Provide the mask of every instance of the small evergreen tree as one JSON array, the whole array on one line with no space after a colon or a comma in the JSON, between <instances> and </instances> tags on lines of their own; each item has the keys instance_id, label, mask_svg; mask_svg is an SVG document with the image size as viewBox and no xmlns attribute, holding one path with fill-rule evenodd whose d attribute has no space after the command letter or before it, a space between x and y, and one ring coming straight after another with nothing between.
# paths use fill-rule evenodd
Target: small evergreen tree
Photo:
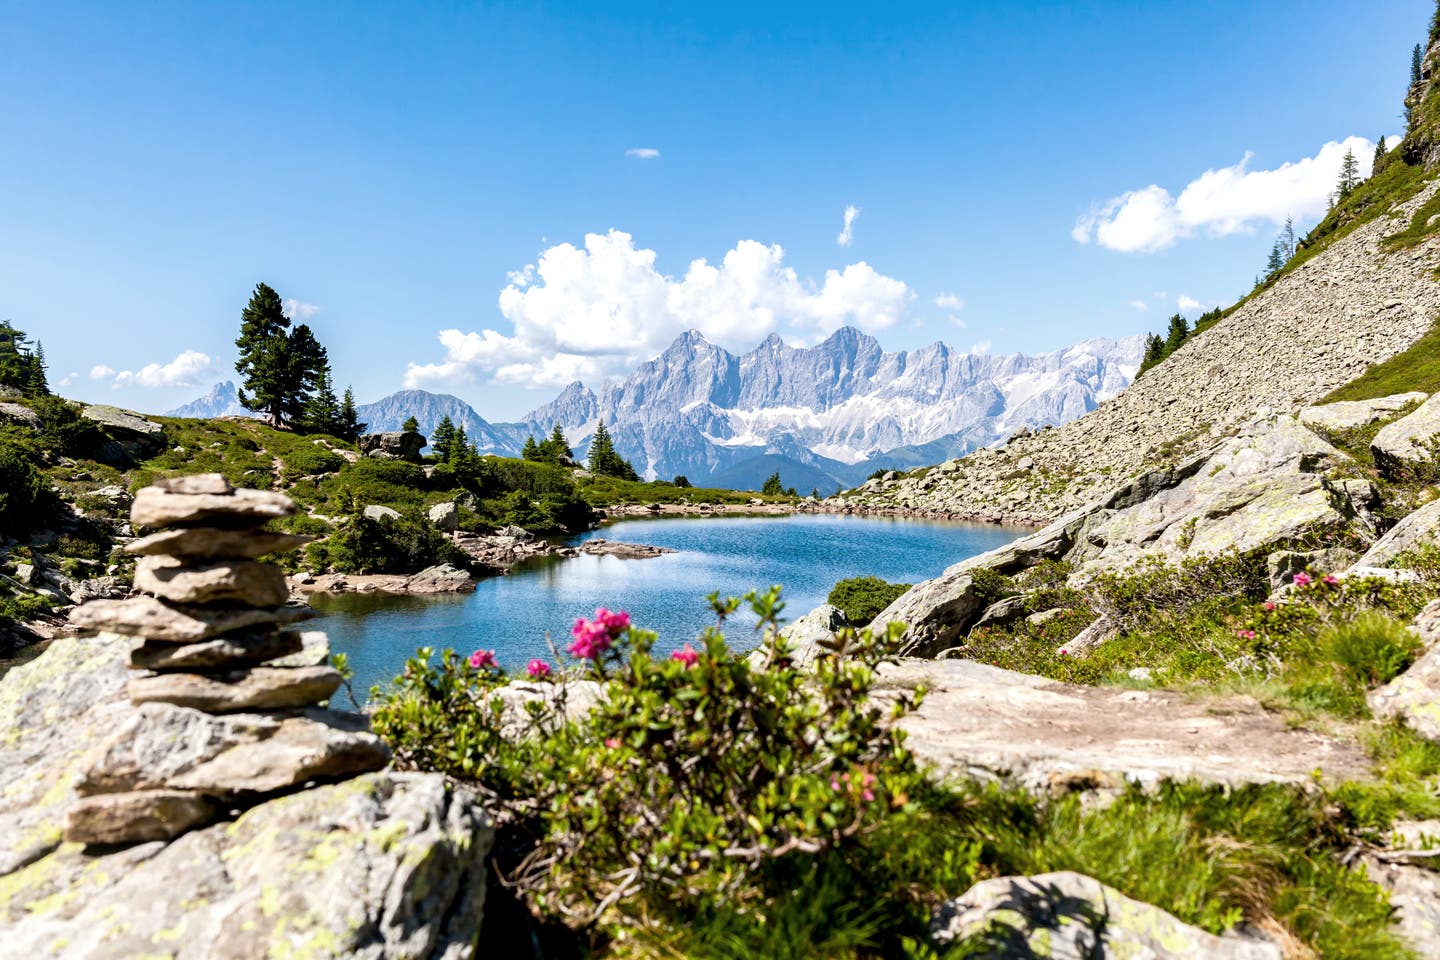
<instances>
[{"instance_id":1,"label":"small evergreen tree","mask_svg":"<svg viewBox=\"0 0 1440 960\"><path fill-rule=\"evenodd\" d=\"M692 484L685 475L677 475L673 480L674 485L678 488L691 488Z\"/></svg>"},{"instance_id":2,"label":"small evergreen tree","mask_svg":"<svg viewBox=\"0 0 1440 960\"><path fill-rule=\"evenodd\" d=\"M538 461L542 460L540 448L533 436L528 436L522 448L522 458L531 461Z\"/></svg>"},{"instance_id":3,"label":"small evergreen tree","mask_svg":"<svg viewBox=\"0 0 1440 960\"><path fill-rule=\"evenodd\" d=\"M538 446L544 461L559 464L568 459L573 459L573 455L571 450L560 426L556 424L553 428L550 437Z\"/></svg>"},{"instance_id":4,"label":"small evergreen tree","mask_svg":"<svg viewBox=\"0 0 1440 960\"><path fill-rule=\"evenodd\" d=\"M411 434L419 434L419 425L417 420L414 416L410 416L402 423L402 433Z\"/></svg>"},{"instance_id":5,"label":"small evergreen tree","mask_svg":"<svg viewBox=\"0 0 1440 960\"><path fill-rule=\"evenodd\" d=\"M366 431L368 424L359 421L351 387L347 386L340 405L336 435L342 439L354 443Z\"/></svg>"},{"instance_id":6,"label":"small evergreen tree","mask_svg":"<svg viewBox=\"0 0 1440 960\"><path fill-rule=\"evenodd\" d=\"M470 458L479 457L474 446L470 441L463 427L455 427L453 439L450 446L450 455L447 459L453 463L461 463Z\"/></svg>"},{"instance_id":7,"label":"small evergreen tree","mask_svg":"<svg viewBox=\"0 0 1440 960\"><path fill-rule=\"evenodd\" d=\"M1266 264L1266 273L1267 277L1273 277L1283 268L1285 261L1283 253L1283 243L1278 237L1273 244Z\"/></svg>"},{"instance_id":8,"label":"small evergreen tree","mask_svg":"<svg viewBox=\"0 0 1440 960\"><path fill-rule=\"evenodd\" d=\"M430 446L437 459L442 462L449 462L453 459L454 453L453 447L456 437L456 429L450 417L446 413L439 421L432 432L430 439Z\"/></svg>"},{"instance_id":9,"label":"small evergreen tree","mask_svg":"<svg viewBox=\"0 0 1440 960\"><path fill-rule=\"evenodd\" d=\"M1377 171L1388 152L1386 137L1382 134L1377 141L1372 161L1372 175Z\"/></svg>"},{"instance_id":10,"label":"small evergreen tree","mask_svg":"<svg viewBox=\"0 0 1440 960\"><path fill-rule=\"evenodd\" d=\"M761 493L765 495L780 495L785 493L778 470L766 479L761 489Z\"/></svg>"},{"instance_id":11,"label":"small evergreen tree","mask_svg":"<svg viewBox=\"0 0 1440 960\"><path fill-rule=\"evenodd\" d=\"M7 321L0 321L0 385L16 388L27 396L35 397L49 395L43 347L39 343L32 345L25 332L15 327Z\"/></svg>"},{"instance_id":12,"label":"small evergreen tree","mask_svg":"<svg viewBox=\"0 0 1440 960\"><path fill-rule=\"evenodd\" d=\"M1182 314L1176 313L1170 318L1165 343L1165 356L1172 354L1181 346L1190 333L1188 321Z\"/></svg>"},{"instance_id":13,"label":"small evergreen tree","mask_svg":"<svg viewBox=\"0 0 1440 960\"><path fill-rule=\"evenodd\" d=\"M311 432L328 434L338 436L341 428L341 406L334 393L330 369L327 361L317 375L314 392L306 402L302 420L305 427Z\"/></svg>"},{"instance_id":14,"label":"small evergreen tree","mask_svg":"<svg viewBox=\"0 0 1440 960\"><path fill-rule=\"evenodd\" d=\"M590 445L588 465L591 472L600 475L611 476L627 480L638 481L639 477L631 464L617 453L613 445L613 441L602 419L598 424Z\"/></svg>"},{"instance_id":15,"label":"small evergreen tree","mask_svg":"<svg viewBox=\"0 0 1440 960\"><path fill-rule=\"evenodd\" d=\"M1412 49L1410 71L1410 87L1413 88L1421 82L1422 78L1423 53L1421 44L1417 43Z\"/></svg>"},{"instance_id":16,"label":"small evergreen tree","mask_svg":"<svg viewBox=\"0 0 1440 960\"><path fill-rule=\"evenodd\" d=\"M1293 218L1287 216L1285 223L1280 235L1284 262L1288 262L1295 254L1297 249L1297 239L1294 229Z\"/></svg>"},{"instance_id":17,"label":"small evergreen tree","mask_svg":"<svg viewBox=\"0 0 1440 960\"><path fill-rule=\"evenodd\" d=\"M1337 202L1347 197L1361 182L1358 172L1358 165L1352 149L1347 151L1343 159L1336 190Z\"/></svg>"}]
</instances>

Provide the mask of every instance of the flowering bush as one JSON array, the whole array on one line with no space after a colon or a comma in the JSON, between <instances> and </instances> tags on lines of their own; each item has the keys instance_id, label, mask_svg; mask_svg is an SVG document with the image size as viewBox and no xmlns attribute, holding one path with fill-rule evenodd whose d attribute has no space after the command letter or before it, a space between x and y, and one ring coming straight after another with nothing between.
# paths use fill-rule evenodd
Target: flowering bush
<instances>
[{"instance_id":1,"label":"flowering bush","mask_svg":"<svg viewBox=\"0 0 1440 960\"><path fill-rule=\"evenodd\" d=\"M568 652L580 662L565 669L532 659L525 673L545 683L516 685L480 651L465 660L447 651L436 664L424 649L380 700L373 722L403 765L439 770L466 780L491 798L495 815L527 848L508 877L541 912L579 926L601 921L623 924L723 903L728 909L771 896L776 863L851 852L889 817L908 809L923 781L891 720L915 706L905 696L879 701L869 696L876 666L893 655L900 633L841 632L809 673L793 669L778 626L779 588L746 598L762 633L762 656L752 659L731 652L721 631L742 601L710 597L718 622L695 642L655 656L655 634L634 627L624 611L597 610L594 618L576 620ZM571 711L583 692L592 707Z\"/></svg>"}]
</instances>

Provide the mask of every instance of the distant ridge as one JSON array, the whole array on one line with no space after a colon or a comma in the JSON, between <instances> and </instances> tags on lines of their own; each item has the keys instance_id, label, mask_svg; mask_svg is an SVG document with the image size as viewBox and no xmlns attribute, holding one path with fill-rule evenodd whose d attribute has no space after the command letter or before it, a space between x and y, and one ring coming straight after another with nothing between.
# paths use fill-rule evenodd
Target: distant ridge
<instances>
[{"instance_id":1,"label":"distant ridge","mask_svg":"<svg viewBox=\"0 0 1440 960\"><path fill-rule=\"evenodd\" d=\"M205 395L166 412L165 416L207 419L228 416L256 416L239 402L237 388L234 382L226 380L218 383Z\"/></svg>"},{"instance_id":2,"label":"distant ridge","mask_svg":"<svg viewBox=\"0 0 1440 960\"><path fill-rule=\"evenodd\" d=\"M482 452L505 454L518 453L519 447L508 435L496 429L463 400L452 395L431 393L423 390L403 390L386 396L375 402L357 405L359 419L368 424L367 430L372 433L399 431L408 417L414 417L418 423L420 432L429 437L443 417L448 416L454 426L464 429L468 439Z\"/></svg>"}]
</instances>

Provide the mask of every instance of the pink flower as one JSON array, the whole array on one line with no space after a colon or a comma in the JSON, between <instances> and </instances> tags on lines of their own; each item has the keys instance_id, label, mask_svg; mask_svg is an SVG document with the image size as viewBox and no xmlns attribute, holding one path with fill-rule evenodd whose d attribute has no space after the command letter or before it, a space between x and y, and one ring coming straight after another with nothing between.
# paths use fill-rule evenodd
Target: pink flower
<instances>
[{"instance_id":1,"label":"pink flower","mask_svg":"<svg viewBox=\"0 0 1440 960\"><path fill-rule=\"evenodd\" d=\"M531 659L527 665L526 670L530 676L538 678L550 675L551 671L550 665L545 661L538 659Z\"/></svg>"},{"instance_id":2,"label":"pink flower","mask_svg":"<svg viewBox=\"0 0 1440 960\"><path fill-rule=\"evenodd\" d=\"M864 789L861 795L863 800L867 802L872 802L875 798L873 791L869 789Z\"/></svg>"},{"instance_id":3,"label":"pink flower","mask_svg":"<svg viewBox=\"0 0 1440 960\"><path fill-rule=\"evenodd\" d=\"M681 661L688 668L694 665L699 660L699 653L693 649L691 644L688 641L683 648L672 652L669 659Z\"/></svg>"},{"instance_id":4,"label":"pink flower","mask_svg":"<svg viewBox=\"0 0 1440 960\"><path fill-rule=\"evenodd\" d=\"M1334 586L1339 584L1339 579L1333 575L1326 575L1323 579L1324 583L1329 586Z\"/></svg>"},{"instance_id":5,"label":"pink flower","mask_svg":"<svg viewBox=\"0 0 1440 960\"><path fill-rule=\"evenodd\" d=\"M1067 655L1068 651L1064 648L1061 648L1058 652L1059 655Z\"/></svg>"},{"instance_id":6,"label":"pink flower","mask_svg":"<svg viewBox=\"0 0 1440 960\"><path fill-rule=\"evenodd\" d=\"M1313 578L1307 574L1302 572L1295 575L1292 581L1293 585L1299 587L1303 587L1308 585L1313 582Z\"/></svg>"},{"instance_id":7,"label":"pink flower","mask_svg":"<svg viewBox=\"0 0 1440 960\"><path fill-rule=\"evenodd\" d=\"M607 738L604 742L606 747L610 749L618 749L622 742L617 738Z\"/></svg>"},{"instance_id":8,"label":"pink flower","mask_svg":"<svg viewBox=\"0 0 1440 960\"><path fill-rule=\"evenodd\" d=\"M1246 629L1237 630L1237 637L1244 639L1254 639L1256 635L1255 631Z\"/></svg>"},{"instance_id":9,"label":"pink flower","mask_svg":"<svg viewBox=\"0 0 1440 960\"><path fill-rule=\"evenodd\" d=\"M841 788L840 784L837 780L833 779L830 782L830 786L832 790L838 792Z\"/></svg>"},{"instance_id":10,"label":"pink flower","mask_svg":"<svg viewBox=\"0 0 1440 960\"><path fill-rule=\"evenodd\" d=\"M1274 611L1276 608L1276 603L1268 601L1263 604L1263 608L1267 611Z\"/></svg>"},{"instance_id":11,"label":"pink flower","mask_svg":"<svg viewBox=\"0 0 1440 960\"><path fill-rule=\"evenodd\" d=\"M573 641L567 649L572 655L585 659L595 659L611 645L613 639L609 631L602 623L581 618L576 621L572 631Z\"/></svg>"},{"instance_id":12,"label":"pink flower","mask_svg":"<svg viewBox=\"0 0 1440 960\"><path fill-rule=\"evenodd\" d=\"M596 610L594 620L604 626L613 636L617 636L630 627L631 621L628 612L622 610L613 612L601 607Z\"/></svg>"},{"instance_id":13,"label":"pink flower","mask_svg":"<svg viewBox=\"0 0 1440 960\"><path fill-rule=\"evenodd\" d=\"M496 662L495 655L493 650L476 650L468 657L468 662L471 668L475 669L490 668L496 667Z\"/></svg>"}]
</instances>

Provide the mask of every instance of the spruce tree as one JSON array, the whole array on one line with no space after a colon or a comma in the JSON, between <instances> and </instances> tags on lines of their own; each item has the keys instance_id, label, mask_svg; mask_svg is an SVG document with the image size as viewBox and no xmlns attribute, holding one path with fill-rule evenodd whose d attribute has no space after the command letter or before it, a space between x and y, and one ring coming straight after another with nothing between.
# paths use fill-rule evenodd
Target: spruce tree
<instances>
[{"instance_id":1,"label":"spruce tree","mask_svg":"<svg viewBox=\"0 0 1440 960\"><path fill-rule=\"evenodd\" d=\"M522 458L529 461L538 461L542 459L540 449L533 435L528 436L522 448Z\"/></svg>"},{"instance_id":2,"label":"spruce tree","mask_svg":"<svg viewBox=\"0 0 1440 960\"><path fill-rule=\"evenodd\" d=\"M1372 176L1377 171L1388 152L1385 136L1382 134L1377 141L1372 161Z\"/></svg>"},{"instance_id":3,"label":"spruce tree","mask_svg":"<svg viewBox=\"0 0 1440 960\"><path fill-rule=\"evenodd\" d=\"M598 475L612 476L622 479L635 481L640 478L631 464L617 453L613 445L613 441L602 419L598 424L590 445L588 462L590 471Z\"/></svg>"},{"instance_id":4,"label":"spruce tree","mask_svg":"<svg viewBox=\"0 0 1440 960\"><path fill-rule=\"evenodd\" d=\"M1285 261L1283 253L1282 239L1277 238L1273 244L1266 265L1266 271L1267 277L1273 277L1283 268Z\"/></svg>"},{"instance_id":5,"label":"spruce tree","mask_svg":"<svg viewBox=\"0 0 1440 960\"><path fill-rule=\"evenodd\" d=\"M455 428L453 437L449 447L451 452L446 459L453 463L460 463L478 456L473 444L469 440L463 426Z\"/></svg>"},{"instance_id":6,"label":"spruce tree","mask_svg":"<svg viewBox=\"0 0 1440 960\"><path fill-rule=\"evenodd\" d=\"M367 430L368 424L358 421L358 413L354 401L352 389L348 385L342 399L339 413L337 434L340 438L353 443Z\"/></svg>"},{"instance_id":7,"label":"spruce tree","mask_svg":"<svg viewBox=\"0 0 1440 960\"><path fill-rule=\"evenodd\" d=\"M327 361L317 375L313 393L305 404L302 420L305 427L312 432L340 436L341 424L341 406L333 390L331 372Z\"/></svg>"},{"instance_id":8,"label":"spruce tree","mask_svg":"<svg viewBox=\"0 0 1440 960\"><path fill-rule=\"evenodd\" d=\"M401 432L408 434L419 434L419 429L418 421L414 416L410 416L403 422Z\"/></svg>"},{"instance_id":9,"label":"spruce tree","mask_svg":"<svg viewBox=\"0 0 1440 960\"><path fill-rule=\"evenodd\" d=\"M439 421L432 432L430 439L430 446L437 459L442 462L448 462L452 460L454 453L453 447L456 435L456 429L450 417L446 413Z\"/></svg>"},{"instance_id":10,"label":"spruce tree","mask_svg":"<svg viewBox=\"0 0 1440 960\"><path fill-rule=\"evenodd\" d=\"M1176 313L1170 317L1165 345L1165 356L1173 354L1183 343L1190 333L1188 321L1182 314Z\"/></svg>"},{"instance_id":11,"label":"spruce tree","mask_svg":"<svg viewBox=\"0 0 1440 960\"><path fill-rule=\"evenodd\" d=\"M765 495L782 495L785 491L778 470L766 479L761 489L761 493Z\"/></svg>"},{"instance_id":12,"label":"spruce tree","mask_svg":"<svg viewBox=\"0 0 1440 960\"><path fill-rule=\"evenodd\" d=\"M558 463L563 459L573 459L573 454L560 426L557 424L553 427L551 436L544 444L548 458Z\"/></svg>"},{"instance_id":13,"label":"spruce tree","mask_svg":"<svg viewBox=\"0 0 1440 960\"><path fill-rule=\"evenodd\" d=\"M1413 88L1421 82L1422 78L1423 53L1421 44L1416 43L1412 50L1410 76L1410 87Z\"/></svg>"},{"instance_id":14,"label":"spruce tree","mask_svg":"<svg viewBox=\"0 0 1440 960\"><path fill-rule=\"evenodd\" d=\"M1343 159L1336 190L1337 201L1346 198L1361 182L1358 172L1358 164L1351 149L1347 151Z\"/></svg>"},{"instance_id":15,"label":"spruce tree","mask_svg":"<svg viewBox=\"0 0 1440 960\"><path fill-rule=\"evenodd\" d=\"M1158 334L1147 334L1141 367L1141 373L1163 360L1165 353L1165 341Z\"/></svg>"}]
</instances>

